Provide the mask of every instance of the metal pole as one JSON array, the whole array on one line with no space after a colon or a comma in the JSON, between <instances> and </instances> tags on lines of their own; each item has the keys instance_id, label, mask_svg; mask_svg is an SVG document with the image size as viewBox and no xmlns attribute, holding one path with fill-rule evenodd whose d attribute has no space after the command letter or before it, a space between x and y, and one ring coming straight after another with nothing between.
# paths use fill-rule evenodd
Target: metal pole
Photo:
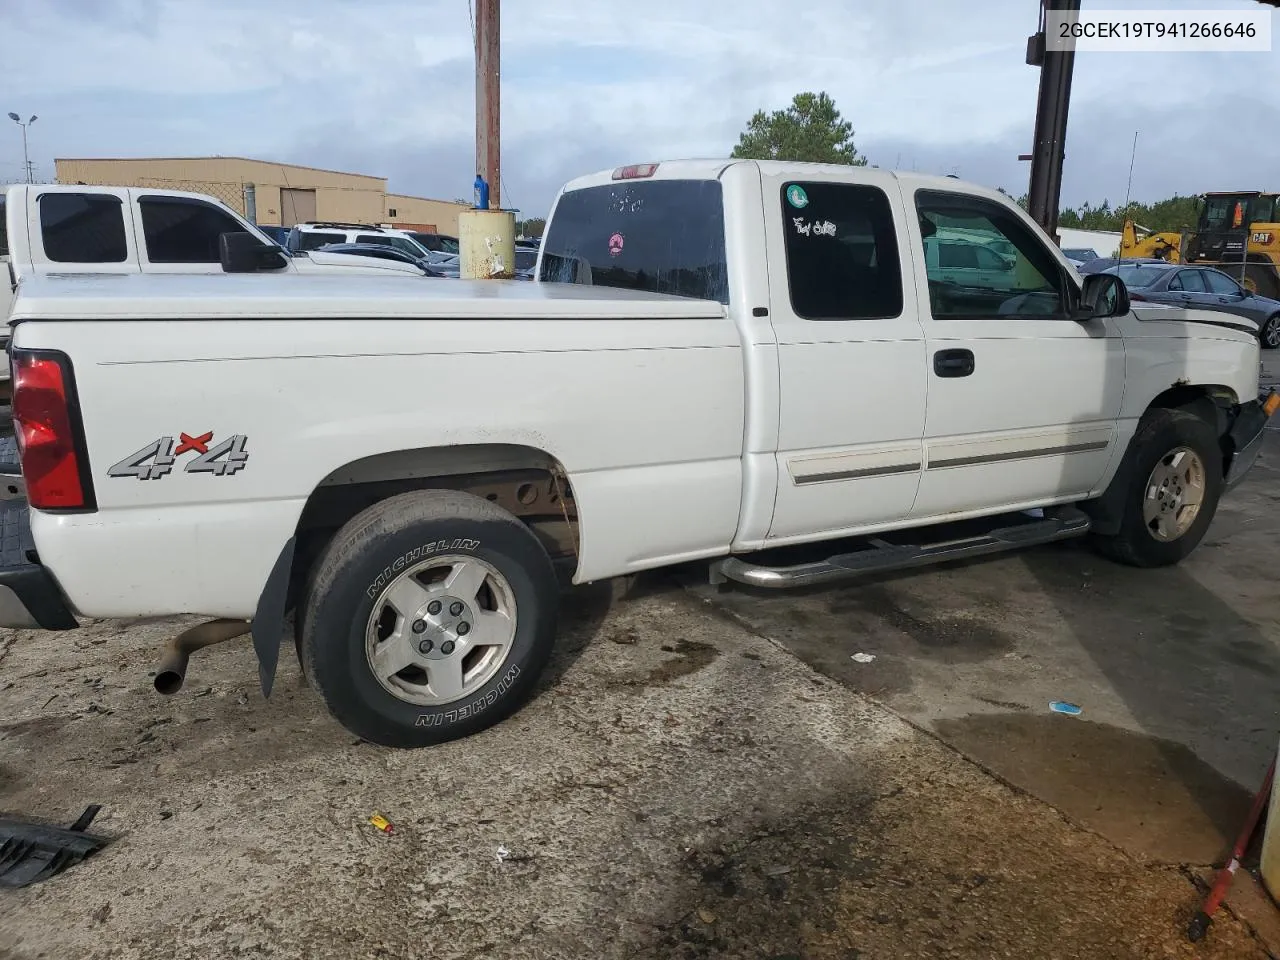
<instances>
[{"instance_id":1,"label":"metal pole","mask_svg":"<svg viewBox=\"0 0 1280 960\"><path fill-rule=\"evenodd\" d=\"M30 124L20 124L22 128L24 153L24 167L26 175L26 182L29 184L33 183L31 164L29 159L27 133L27 126Z\"/></svg>"},{"instance_id":2,"label":"metal pole","mask_svg":"<svg viewBox=\"0 0 1280 960\"><path fill-rule=\"evenodd\" d=\"M1125 210L1125 216L1129 218L1129 207L1131 200L1131 191L1133 175L1136 158L1136 148L1138 140L1139 131L1135 131L1135 133L1131 155L1131 161L1126 189Z\"/></svg>"},{"instance_id":3,"label":"metal pole","mask_svg":"<svg viewBox=\"0 0 1280 960\"><path fill-rule=\"evenodd\" d=\"M1075 51L1057 52L1047 51L1043 29L1032 41L1028 53L1028 62L1034 64L1038 61L1041 69L1029 187L1029 213L1056 242L1068 113ZM1078 13L1081 0L1043 0L1044 9Z\"/></svg>"},{"instance_id":4,"label":"metal pole","mask_svg":"<svg viewBox=\"0 0 1280 960\"><path fill-rule=\"evenodd\" d=\"M476 169L488 185L490 209L501 209L500 195L501 183L500 158L500 25L499 0L477 0L475 45L476 65Z\"/></svg>"}]
</instances>

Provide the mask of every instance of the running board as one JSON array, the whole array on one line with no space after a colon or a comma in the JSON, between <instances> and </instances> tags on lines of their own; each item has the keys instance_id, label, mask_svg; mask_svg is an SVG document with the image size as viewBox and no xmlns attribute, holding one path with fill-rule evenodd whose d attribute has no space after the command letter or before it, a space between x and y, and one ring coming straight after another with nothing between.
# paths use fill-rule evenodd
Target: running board
<instances>
[{"instance_id":1,"label":"running board","mask_svg":"<svg viewBox=\"0 0 1280 960\"><path fill-rule=\"evenodd\" d=\"M710 566L711 584L722 584L730 580L750 586L769 589L788 589L811 586L868 574L896 571L1001 552L1083 536L1090 528L1089 518L1078 509L1063 510L1058 516L994 529L980 535L918 545L894 545L875 539L867 549L830 557L824 560L788 566L769 566L753 564L734 556L716 561Z\"/></svg>"}]
</instances>

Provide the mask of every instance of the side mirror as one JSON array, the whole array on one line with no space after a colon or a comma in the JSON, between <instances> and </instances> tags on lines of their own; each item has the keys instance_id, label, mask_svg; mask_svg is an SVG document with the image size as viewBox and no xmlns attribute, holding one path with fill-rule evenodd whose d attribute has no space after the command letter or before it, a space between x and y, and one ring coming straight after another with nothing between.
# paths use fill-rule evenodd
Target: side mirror
<instances>
[{"instance_id":1,"label":"side mirror","mask_svg":"<svg viewBox=\"0 0 1280 960\"><path fill-rule=\"evenodd\" d=\"M262 243L254 236L247 232L224 232L219 236L220 258L223 271L229 273L249 273L281 268L286 265L287 257L283 251Z\"/></svg>"},{"instance_id":2,"label":"side mirror","mask_svg":"<svg viewBox=\"0 0 1280 960\"><path fill-rule=\"evenodd\" d=\"M1125 315L1130 311L1130 299L1126 286L1118 275L1106 273L1097 273L1085 275L1078 306L1072 319L1079 322Z\"/></svg>"}]
</instances>

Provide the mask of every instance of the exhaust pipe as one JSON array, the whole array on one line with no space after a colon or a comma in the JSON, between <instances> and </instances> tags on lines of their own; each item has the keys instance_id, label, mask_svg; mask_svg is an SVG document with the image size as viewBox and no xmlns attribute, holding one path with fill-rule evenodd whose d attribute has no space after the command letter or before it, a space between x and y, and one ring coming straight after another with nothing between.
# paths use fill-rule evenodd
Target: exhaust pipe
<instances>
[{"instance_id":1,"label":"exhaust pipe","mask_svg":"<svg viewBox=\"0 0 1280 960\"><path fill-rule=\"evenodd\" d=\"M183 632L168 643L158 666L154 681L155 691L167 696L177 693L183 685L190 657L193 653L206 647L239 637L249 632L251 625L249 621L220 619L199 624Z\"/></svg>"}]
</instances>

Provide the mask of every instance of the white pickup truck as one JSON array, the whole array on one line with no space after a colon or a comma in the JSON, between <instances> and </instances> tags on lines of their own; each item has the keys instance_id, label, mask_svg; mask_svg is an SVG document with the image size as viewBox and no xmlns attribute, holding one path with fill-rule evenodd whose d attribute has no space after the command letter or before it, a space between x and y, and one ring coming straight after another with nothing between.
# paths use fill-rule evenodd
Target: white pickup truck
<instances>
[{"instance_id":1,"label":"white pickup truck","mask_svg":"<svg viewBox=\"0 0 1280 960\"><path fill-rule=\"evenodd\" d=\"M256 227L215 198L195 193L159 189L80 185L14 185L0 195L0 259L7 260L7 270L0 264L0 318L6 318L16 285L26 277L52 274L217 273L243 266L237 259L225 264L220 237L224 233L249 235L232 243L228 257L244 256L246 242L259 249L272 242ZM381 276L407 275L422 277L422 271L411 264L324 252L289 254L274 244L264 251L253 269L292 274L336 272ZM7 339L7 329L0 339L0 350Z\"/></svg>"},{"instance_id":2,"label":"white pickup truck","mask_svg":"<svg viewBox=\"0 0 1280 960\"><path fill-rule=\"evenodd\" d=\"M87 617L197 614L220 619L175 641L155 683L177 690L191 649L250 631L268 694L290 610L303 671L338 720L360 736L388 746L420 746L476 732L509 715L531 691L556 638L557 566L576 584L689 561L709 561L712 579L779 588L1086 535L1114 559L1144 567L1177 563L1201 541L1221 496L1251 467L1279 395L1260 401L1257 328L1226 313L1133 309L1117 276L1080 277L1038 227L1001 194L958 181L858 168L738 161L683 161L625 167L572 181L557 198L538 260L539 281L378 284L356 277L34 276L20 286L13 311L14 418L22 459L12 467L0 585L0 624L62 630ZM953 264L936 277L923 252L939 228L1004 252L969 275ZM807 562L780 565L768 548L841 540Z\"/></svg>"}]
</instances>

